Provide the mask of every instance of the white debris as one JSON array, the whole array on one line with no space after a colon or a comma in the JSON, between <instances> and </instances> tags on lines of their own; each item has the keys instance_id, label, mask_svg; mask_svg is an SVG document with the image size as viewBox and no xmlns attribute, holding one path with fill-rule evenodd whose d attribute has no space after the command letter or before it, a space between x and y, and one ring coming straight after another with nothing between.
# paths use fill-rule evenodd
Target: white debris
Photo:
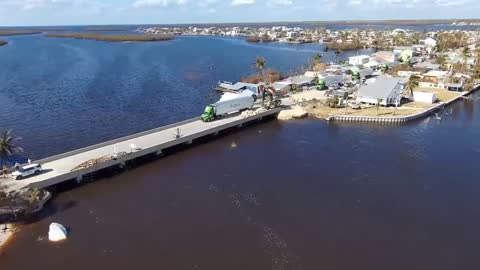
<instances>
[{"instance_id":1,"label":"white debris","mask_svg":"<svg viewBox=\"0 0 480 270\"><path fill-rule=\"evenodd\" d=\"M277 119L280 120L290 120L296 118L302 118L307 116L308 114L308 113L304 108L300 107L294 107L292 108L293 109L283 110L278 114Z\"/></svg>"},{"instance_id":2,"label":"white debris","mask_svg":"<svg viewBox=\"0 0 480 270\"><path fill-rule=\"evenodd\" d=\"M66 228L62 225L58 223L51 223L49 227L49 231L48 236L49 236L49 240L55 242L65 240L67 237L67 232Z\"/></svg>"},{"instance_id":3,"label":"white debris","mask_svg":"<svg viewBox=\"0 0 480 270\"><path fill-rule=\"evenodd\" d=\"M245 118L257 115L263 113L267 111L267 109L263 108L259 108L255 110L247 110L242 112L241 114L241 118Z\"/></svg>"}]
</instances>

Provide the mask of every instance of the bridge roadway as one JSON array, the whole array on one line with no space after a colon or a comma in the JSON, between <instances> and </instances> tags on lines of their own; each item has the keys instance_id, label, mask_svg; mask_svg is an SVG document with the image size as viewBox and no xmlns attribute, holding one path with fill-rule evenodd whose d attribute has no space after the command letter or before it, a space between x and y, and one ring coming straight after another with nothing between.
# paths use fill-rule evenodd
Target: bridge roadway
<instances>
[{"instance_id":1,"label":"bridge roadway","mask_svg":"<svg viewBox=\"0 0 480 270\"><path fill-rule=\"evenodd\" d=\"M238 113L218 120L206 123L197 118L188 120L121 138L80 149L43 159L34 162L42 165L44 172L40 174L20 180L16 180L10 179L2 181L4 186L9 190L17 190L25 187L34 188L44 188L69 180L75 179L81 181L84 175L106 168L113 166L120 166L129 160L154 153L160 154L163 149L180 144L191 143L196 139L209 135L217 133L236 126L240 127L244 124L256 120L260 120L264 117L277 114L282 108L275 108L260 114L243 118ZM102 157L109 159L86 169L74 170L79 165L93 159L103 158ZM128 153L115 160L111 160L110 158L115 151L117 153L124 152ZM136 150L132 150L131 144L136 145ZM176 137L178 128L180 136Z\"/></svg>"}]
</instances>

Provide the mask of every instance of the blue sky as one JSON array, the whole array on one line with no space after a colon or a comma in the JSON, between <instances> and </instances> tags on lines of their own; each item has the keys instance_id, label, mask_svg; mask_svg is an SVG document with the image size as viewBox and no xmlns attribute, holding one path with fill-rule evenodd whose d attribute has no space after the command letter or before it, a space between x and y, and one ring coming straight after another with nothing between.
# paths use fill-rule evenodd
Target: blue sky
<instances>
[{"instance_id":1,"label":"blue sky","mask_svg":"<svg viewBox=\"0 0 480 270\"><path fill-rule=\"evenodd\" d=\"M305 21L383 19L430 19L453 18L479 18L480 0L0 0L0 26L33 25L81 25L104 24L152 24L175 23L232 22L297 21Z\"/></svg>"}]
</instances>

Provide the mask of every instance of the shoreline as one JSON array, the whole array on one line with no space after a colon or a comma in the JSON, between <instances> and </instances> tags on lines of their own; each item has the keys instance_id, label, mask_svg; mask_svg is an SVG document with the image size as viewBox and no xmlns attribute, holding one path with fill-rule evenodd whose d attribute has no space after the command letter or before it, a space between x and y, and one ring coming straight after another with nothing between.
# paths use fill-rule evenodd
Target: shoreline
<instances>
[{"instance_id":1,"label":"shoreline","mask_svg":"<svg viewBox=\"0 0 480 270\"><path fill-rule=\"evenodd\" d=\"M0 256L4 250L7 246L13 239L13 236L18 232L18 228L15 225L11 224L6 224L7 228L8 229L4 231L4 225L1 225L0 232Z\"/></svg>"},{"instance_id":2,"label":"shoreline","mask_svg":"<svg viewBox=\"0 0 480 270\"><path fill-rule=\"evenodd\" d=\"M365 123L388 124L403 124L426 117L432 113L438 110L446 107L451 105L456 102L467 97L472 94L480 90L480 85L476 85L472 90L463 92L462 94L445 102L442 102L430 108L428 108L417 113L408 115L400 116L390 116L386 117L376 116L366 116L358 115L354 116L350 115L332 115L324 119L329 122L350 122Z\"/></svg>"}]
</instances>

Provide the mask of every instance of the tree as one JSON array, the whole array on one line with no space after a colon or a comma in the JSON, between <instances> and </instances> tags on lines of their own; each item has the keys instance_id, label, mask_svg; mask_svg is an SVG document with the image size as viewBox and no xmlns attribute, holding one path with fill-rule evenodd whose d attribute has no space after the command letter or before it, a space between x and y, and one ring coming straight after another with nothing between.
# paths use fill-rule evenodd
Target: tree
<instances>
[{"instance_id":1,"label":"tree","mask_svg":"<svg viewBox=\"0 0 480 270\"><path fill-rule=\"evenodd\" d=\"M437 62L442 68L446 63L447 61L447 59L445 55L440 55L439 57L438 55Z\"/></svg>"},{"instance_id":2,"label":"tree","mask_svg":"<svg viewBox=\"0 0 480 270\"><path fill-rule=\"evenodd\" d=\"M414 75L410 77L408 82L407 84L407 88L410 92L410 97L413 97L413 92L414 88L418 87L420 79L418 76L414 76Z\"/></svg>"},{"instance_id":3,"label":"tree","mask_svg":"<svg viewBox=\"0 0 480 270\"><path fill-rule=\"evenodd\" d=\"M338 63L338 60L339 56L342 52L341 51L337 49L335 52L335 55L336 63Z\"/></svg>"},{"instance_id":4,"label":"tree","mask_svg":"<svg viewBox=\"0 0 480 270\"><path fill-rule=\"evenodd\" d=\"M315 65L318 64L322 63L322 58L323 58L322 54L318 54L320 53L316 54L313 58L313 62Z\"/></svg>"},{"instance_id":5,"label":"tree","mask_svg":"<svg viewBox=\"0 0 480 270\"><path fill-rule=\"evenodd\" d=\"M470 55L470 50L468 46L465 46L462 51L462 55L464 59L463 66L463 71L466 72L467 70L467 62L468 58Z\"/></svg>"},{"instance_id":6,"label":"tree","mask_svg":"<svg viewBox=\"0 0 480 270\"><path fill-rule=\"evenodd\" d=\"M264 75L264 70L266 66L266 62L265 58L261 57L257 57L255 64L256 67L260 74L261 74L262 78L266 77Z\"/></svg>"},{"instance_id":7,"label":"tree","mask_svg":"<svg viewBox=\"0 0 480 270\"><path fill-rule=\"evenodd\" d=\"M17 141L21 138L13 136L13 133L11 129L3 132L0 138L0 168L4 168L7 162L13 154L21 152L23 152L22 148L16 145L16 141Z\"/></svg>"},{"instance_id":8,"label":"tree","mask_svg":"<svg viewBox=\"0 0 480 270\"><path fill-rule=\"evenodd\" d=\"M477 51L477 56L476 61L473 72L473 78L478 79L480 79L480 48L478 48Z\"/></svg>"}]
</instances>

